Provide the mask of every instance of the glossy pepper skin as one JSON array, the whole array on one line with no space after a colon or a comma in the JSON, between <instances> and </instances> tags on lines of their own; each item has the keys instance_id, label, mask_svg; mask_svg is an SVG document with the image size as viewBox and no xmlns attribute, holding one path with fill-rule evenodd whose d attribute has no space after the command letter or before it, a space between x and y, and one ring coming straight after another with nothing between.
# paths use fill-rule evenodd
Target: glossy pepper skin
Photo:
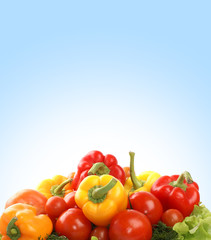
<instances>
[{"instance_id":1,"label":"glossy pepper skin","mask_svg":"<svg viewBox=\"0 0 211 240\"><path fill-rule=\"evenodd\" d=\"M118 166L118 162L115 156L108 154L104 156L101 151L91 151L83 157L79 162L75 176L72 183L72 186L74 190L78 190L77 189L80 183L83 179L89 175L94 174L99 175L108 174L113 176L116 178L124 185L125 181L125 173L123 169L119 164ZM93 167L94 163L95 165L99 164L98 168Z\"/></svg>"},{"instance_id":2,"label":"glossy pepper skin","mask_svg":"<svg viewBox=\"0 0 211 240\"><path fill-rule=\"evenodd\" d=\"M45 214L45 205L47 201L47 198L41 193L40 192L33 189L24 189L17 192L6 201L5 208L6 208L16 203L25 203L33 206L36 207L37 214Z\"/></svg>"},{"instance_id":3,"label":"glossy pepper skin","mask_svg":"<svg viewBox=\"0 0 211 240\"><path fill-rule=\"evenodd\" d=\"M182 213L184 217L189 216L192 211L193 211L194 205L198 205L200 200L199 188L197 183L193 181L189 173L185 172L180 175L164 176L160 177L153 185L151 189L151 193L152 193L159 199L163 206L164 210L173 208L178 210Z\"/></svg>"},{"instance_id":4,"label":"glossy pepper skin","mask_svg":"<svg viewBox=\"0 0 211 240\"><path fill-rule=\"evenodd\" d=\"M81 208L85 216L93 223L98 226L107 226L110 222L113 216L122 210L126 209L128 200L126 191L124 189L123 185L117 179L110 175L103 175L101 176L93 175L85 178L80 184L76 192L75 197L75 201L77 205Z\"/></svg>"},{"instance_id":5,"label":"glossy pepper skin","mask_svg":"<svg viewBox=\"0 0 211 240\"><path fill-rule=\"evenodd\" d=\"M36 190L42 193L47 199L53 196L56 196L63 197L74 190L72 189L71 185L72 179L61 175L56 175L51 179L46 179L40 182L37 187Z\"/></svg>"},{"instance_id":6,"label":"glossy pepper skin","mask_svg":"<svg viewBox=\"0 0 211 240\"><path fill-rule=\"evenodd\" d=\"M2 239L1 240L37 240L40 236L40 239L46 239L48 235L52 234L53 226L52 222L48 216L44 214L36 215L36 208L30 205L23 203L17 203L13 205L12 205L6 209L4 211L0 218L0 234L2 235Z\"/></svg>"},{"instance_id":7,"label":"glossy pepper skin","mask_svg":"<svg viewBox=\"0 0 211 240\"><path fill-rule=\"evenodd\" d=\"M126 181L124 187L127 193L130 195L135 192L144 191L150 192L151 188L153 184L157 179L161 177L162 176L158 173L153 171L146 171L137 176L135 175L134 164L134 159L135 153L133 152L129 152L130 158L130 176Z\"/></svg>"}]
</instances>

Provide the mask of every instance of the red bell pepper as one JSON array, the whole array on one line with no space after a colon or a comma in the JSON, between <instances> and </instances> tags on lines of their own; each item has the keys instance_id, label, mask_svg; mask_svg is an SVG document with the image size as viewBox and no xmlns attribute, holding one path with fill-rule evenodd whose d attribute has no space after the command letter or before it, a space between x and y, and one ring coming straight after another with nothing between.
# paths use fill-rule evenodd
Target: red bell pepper
<instances>
[{"instance_id":1,"label":"red bell pepper","mask_svg":"<svg viewBox=\"0 0 211 240\"><path fill-rule=\"evenodd\" d=\"M172 208L177 209L182 213L184 217L189 216L192 211L193 211L194 205L198 205L200 200L199 189L198 184L192 180L190 173L189 173L185 171L185 172L180 175L167 176L163 176L156 180L152 186L151 191L160 201L162 203L164 210L170 209Z\"/></svg>"},{"instance_id":2,"label":"red bell pepper","mask_svg":"<svg viewBox=\"0 0 211 240\"><path fill-rule=\"evenodd\" d=\"M78 165L77 167L77 171L72 182L72 188L76 191L80 183L86 176L94 174L99 175L108 174L113 176L116 178L124 185L125 181L125 173L123 169L119 164L118 166L118 162L115 156L108 154L104 156L100 151L91 151L80 160Z\"/></svg>"}]
</instances>

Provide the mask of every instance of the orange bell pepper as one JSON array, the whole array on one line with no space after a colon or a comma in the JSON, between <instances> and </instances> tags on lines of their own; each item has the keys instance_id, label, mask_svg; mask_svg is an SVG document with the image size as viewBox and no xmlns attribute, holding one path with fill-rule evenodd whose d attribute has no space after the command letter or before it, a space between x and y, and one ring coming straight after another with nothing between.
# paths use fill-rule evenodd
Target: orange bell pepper
<instances>
[{"instance_id":1,"label":"orange bell pepper","mask_svg":"<svg viewBox=\"0 0 211 240\"><path fill-rule=\"evenodd\" d=\"M47 199L53 196L58 196L63 197L69 193L73 191L73 190L71 187L71 185L72 179L61 175L57 175L50 179L46 179L40 182L37 187L36 190L40 192L45 196L47 197Z\"/></svg>"},{"instance_id":2,"label":"orange bell pepper","mask_svg":"<svg viewBox=\"0 0 211 240\"><path fill-rule=\"evenodd\" d=\"M85 216L93 223L98 226L107 226L110 222L113 216L117 214L120 211L126 209L128 201L127 194L123 186L119 180L110 175L105 175L99 176L95 175L91 175L83 179L78 188L75 195L75 201L77 205L81 208Z\"/></svg>"},{"instance_id":3,"label":"orange bell pepper","mask_svg":"<svg viewBox=\"0 0 211 240\"><path fill-rule=\"evenodd\" d=\"M33 189L24 189L17 192L6 201L5 208L6 208L16 203L25 203L33 206L37 208L36 209L37 215L46 213L45 210L45 205L47 201L47 198L41 193L40 192Z\"/></svg>"},{"instance_id":4,"label":"orange bell pepper","mask_svg":"<svg viewBox=\"0 0 211 240\"><path fill-rule=\"evenodd\" d=\"M46 239L52 233L53 227L52 222L48 216L44 214L36 215L36 207L23 203L17 203L12 205L5 209L3 213L0 218L0 233L2 236L2 240L38 240L38 238L42 239Z\"/></svg>"}]
</instances>

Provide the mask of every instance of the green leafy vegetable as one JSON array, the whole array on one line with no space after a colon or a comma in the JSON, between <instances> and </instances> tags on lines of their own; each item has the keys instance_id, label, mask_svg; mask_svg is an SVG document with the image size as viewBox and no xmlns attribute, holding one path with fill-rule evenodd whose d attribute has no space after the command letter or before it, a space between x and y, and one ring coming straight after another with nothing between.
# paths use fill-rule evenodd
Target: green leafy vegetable
<instances>
[{"instance_id":1,"label":"green leafy vegetable","mask_svg":"<svg viewBox=\"0 0 211 240\"><path fill-rule=\"evenodd\" d=\"M67 240L69 239L65 236L60 236L55 232L54 232L50 235L48 235L46 239L49 240ZM38 240L44 240L44 239L39 237Z\"/></svg>"},{"instance_id":2,"label":"green leafy vegetable","mask_svg":"<svg viewBox=\"0 0 211 240\"><path fill-rule=\"evenodd\" d=\"M47 240L68 240L68 238L64 236L58 236L58 234L54 233L52 233L52 234L48 236Z\"/></svg>"},{"instance_id":3,"label":"green leafy vegetable","mask_svg":"<svg viewBox=\"0 0 211 240\"><path fill-rule=\"evenodd\" d=\"M153 234L151 240L177 240L178 235L177 232L175 232L172 228L167 226L164 223L160 222L159 221L157 225L153 227Z\"/></svg>"},{"instance_id":4,"label":"green leafy vegetable","mask_svg":"<svg viewBox=\"0 0 211 240\"><path fill-rule=\"evenodd\" d=\"M198 239L205 240L211 240L211 212L203 205L195 205L193 211L190 216L186 217L183 222L177 223L174 225L173 230L177 232L178 234L178 239L181 240L200 240Z\"/></svg>"}]
</instances>

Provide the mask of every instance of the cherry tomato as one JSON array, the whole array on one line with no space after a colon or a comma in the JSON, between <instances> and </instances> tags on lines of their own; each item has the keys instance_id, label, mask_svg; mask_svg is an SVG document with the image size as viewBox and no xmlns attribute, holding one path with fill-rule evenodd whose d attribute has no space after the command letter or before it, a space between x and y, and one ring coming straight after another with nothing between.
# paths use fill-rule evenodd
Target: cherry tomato
<instances>
[{"instance_id":1,"label":"cherry tomato","mask_svg":"<svg viewBox=\"0 0 211 240\"><path fill-rule=\"evenodd\" d=\"M109 240L109 236L108 229L109 228L98 226L97 227L93 229L91 233L90 238L90 240L92 236L94 236L98 238L98 240Z\"/></svg>"},{"instance_id":2,"label":"cherry tomato","mask_svg":"<svg viewBox=\"0 0 211 240\"><path fill-rule=\"evenodd\" d=\"M112 219L110 225L109 231L109 235L110 239L115 240L150 240L152 236L152 227L150 222L148 218L142 213L138 211L131 209L126 209L116 214Z\"/></svg>"},{"instance_id":3,"label":"cherry tomato","mask_svg":"<svg viewBox=\"0 0 211 240\"><path fill-rule=\"evenodd\" d=\"M61 214L57 220L55 225L55 229L56 231L59 235L63 235L72 240L82 240L89 239L90 234L92 229L92 225L90 221L86 218L81 209L77 208L70 208Z\"/></svg>"},{"instance_id":4,"label":"cherry tomato","mask_svg":"<svg viewBox=\"0 0 211 240\"><path fill-rule=\"evenodd\" d=\"M25 189L21 190L16 193L8 199L5 205L5 209L6 208L16 203L25 203L34 206L36 209L37 215L46 213L45 212L45 205L47 201L47 198L41 193L35 190L31 189Z\"/></svg>"},{"instance_id":5,"label":"cherry tomato","mask_svg":"<svg viewBox=\"0 0 211 240\"><path fill-rule=\"evenodd\" d=\"M136 192L131 195L130 196L130 202L132 206L132 208L146 215L149 219L152 225L155 224L157 224L159 220L160 220L163 213L163 208L161 203L160 203L159 199L155 197L152 193L143 191L139 191L141 192Z\"/></svg>"},{"instance_id":6,"label":"cherry tomato","mask_svg":"<svg viewBox=\"0 0 211 240\"><path fill-rule=\"evenodd\" d=\"M182 222L184 219L183 215L179 210L175 209L170 209L166 210L163 214L161 218L161 221L167 225L168 226L172 227L178 222Z\"/></svg>"},{"instance_id":7,"label":"cherry tomato","mask_svg":"<svg viewBox=\"0 0 211 240\"><path fill-rule=\"evenodd\" d=\"M47 216L51 219L53 226L54 230L55 229L55 225L57 220L58 219L47 214Z\"/></svg>"},{"instance_id":8,"label":"cherry tomato","mask_svg":"<svg viewBox=\"0 0 211 240\"><path fill-rule=\"evenodd\" d=\"M64 198L64 200L66 203L69 209L70 208L78 208L78 207L75 201L75 195L76 191L75 191L68 193Z\"/></svg>"},{"instance_id":9,"label":"cherry tomato","mask_svg":"<svg viewBox=\"0 0 211 240\"><path fill-rule=\"evenodd\" d=\"M124 172L125 170L125 174L126 180L129 176L130 178L130 167L126 166L128 167L123 167Z\"/></svg>"},{"instance_id":10,"label":"cherry tomato","mask_svg":"<svg viewBox=\"0 0 211 240\"><path fill-rule=\"evenodd\" d=\"M59 217L62 213L68 209L67 203L66 203L62 197L57 196L53 196L49 198L46 203L45 210L48 215L53 218L55 218Z\"/></svg>"}]
</instances>

